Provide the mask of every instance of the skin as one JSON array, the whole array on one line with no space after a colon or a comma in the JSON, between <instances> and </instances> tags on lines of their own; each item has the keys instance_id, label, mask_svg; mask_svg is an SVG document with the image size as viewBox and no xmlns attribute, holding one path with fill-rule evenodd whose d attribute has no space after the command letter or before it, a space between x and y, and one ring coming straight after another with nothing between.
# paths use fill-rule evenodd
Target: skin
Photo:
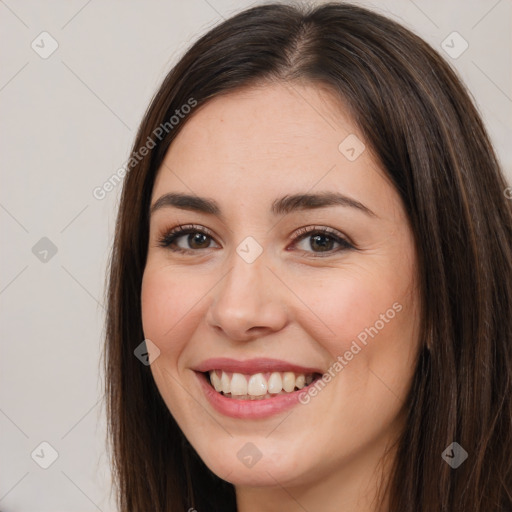
<instances>
[{"instance_id":1,"label":"skin","mask_svg":"<svg viewBox=\"0 0 512 512\"><path fill-rule=\"evenodd\" d=\"M148 255L142 286L142 312L144 333L161 351L150 368L164 401L198 454L215 474L235 485L239 511L378 511L375 500L381 474L385 478L394 450L384 461L383 456L404 425L403 404L410 386L418 347L419 300L413 235L400 198L367 146L355 161L349 161L337 147L350 133L365 140L341 102L324 89L304 83L275 83L249 87L211 100L192 115L170 147L153 187L152 204L167 192L181 192L211 198L219 203L223 217L170 207L158 209L151 216ZM328 370L339 355L344 355L358 335L377 321L395 303L402 309L361 349L309 403L265 419L243 420L227 417L214 410L205 397L191 368L209 357L229 357L240 360L268 357ZM274 199L297 192L337 191L361 202L375 214L370 215L351 207L337 205L273 216L269 207ZM176 225L193 223L209 229L215 235L198 245L185 234L176 243L190 251L184 255L159 246L159 239ZM353 242L356 248L340 250L334 241L329 253L321 252L310 234L294 240L294 232L300 227L330 227ZM236 253L237 245L251 235L264 250L250 265ZM236 453L249 441L263 454L251 469L240 462Z\"/></svg>"}]
</instances>

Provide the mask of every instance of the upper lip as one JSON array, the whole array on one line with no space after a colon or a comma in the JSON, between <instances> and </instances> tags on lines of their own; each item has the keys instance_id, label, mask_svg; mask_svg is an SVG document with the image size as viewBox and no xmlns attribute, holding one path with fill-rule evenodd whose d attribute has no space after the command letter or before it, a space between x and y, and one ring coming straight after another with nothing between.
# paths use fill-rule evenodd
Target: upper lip
<instances>
[{"instance_id":1,"label":"upper lip","mask_svg":"<svg viewBox=\"0 0 512 512\"><path fill-rule=\"evenodd\" d=\"M312 367L307 367L281 360L266 358L256 358L241 361L229 358L210 358L202 362L192 369L199 372L207 372L213 370L224 370L229 372L245 374L252 374L270 372L284 372L289 371L302 374L312 374L317 373L322 374L323 370Z\"/></svg>"}]
</instances>

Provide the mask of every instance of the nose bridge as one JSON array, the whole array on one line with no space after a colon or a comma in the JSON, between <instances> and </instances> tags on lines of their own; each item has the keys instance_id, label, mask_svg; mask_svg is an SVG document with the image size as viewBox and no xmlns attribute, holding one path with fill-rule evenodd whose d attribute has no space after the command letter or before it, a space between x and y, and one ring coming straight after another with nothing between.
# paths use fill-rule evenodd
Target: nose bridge
<instances>
[{"instance_id":1,"label":"nose bridge","mask_svg":"<svg viewBox=\"0 0 512 512\"><path fill-rule=\"evenodd\" d=\"M230 260L230 270L226 276L225 282L221 292L221 297L226 301L233 299L247 299L246 304L253 307L262 299L265 292L265 284L269 277L264 274L268 273L265 260L262 255L255 261L251 263L246 262L239 254L234 254Z\"/></svg>"},{"instance_id":2,"label":"nose bridge","mask_svg":"<svg viewBox=\"0 0 512 512\"><path fill-rule=\"evenodd\" d=\"M243 339L258 332L260 335L265 331L279 330L286 322L285 308L277 288L278 286L272 272L267 267L270 263L268 253L254 240L249 237L238 245L227 261L229 269L223 279L213 290L213 299L210 305L208 316L210 325L220 328L230 337Z\"/></svg>"}]
</instances>

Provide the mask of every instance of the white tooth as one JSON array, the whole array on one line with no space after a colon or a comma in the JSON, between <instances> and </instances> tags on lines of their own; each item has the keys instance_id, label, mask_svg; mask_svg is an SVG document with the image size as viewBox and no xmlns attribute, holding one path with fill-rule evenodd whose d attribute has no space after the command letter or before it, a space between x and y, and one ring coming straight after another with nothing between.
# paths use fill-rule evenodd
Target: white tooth
<instances>
[{"instance_id":1,"label":"white tooth","mask_svg":"<svg viewBox=\"0 0 512 512\"><path fill-rule=\"evenodd\" d=\"M231 388L229 376L223 371L222 370L221 379L221 387L222 387L221 391L225 394L231 393Z\"/></svg>"},{"instance_id":2,"label":"white tooth","mask_svg":"<svg viewBox=\"0 0 512 512\"><path fill-rule=\"evenodd\" d=\"M294 372L284 372L283 375L282 379L283 385L283 389L287 392L291 392L294 390L295 386L295 376Z\"/></svg>"},{"instance_id":3,"label":"white tooth","mask_svg":"<svg viewBox=\"0 0 512 512\"><path fill-rule=\"evenodd\" d=\"M277 394L282 391L282 380L281 375L279 372L275 372L270 375L270 377L268 381L268 393L275 394Z\"/></svg>"},{"instance_id":4,"label":"white tooth","mask_svg":"<svg viewBox=\"0 0 512 512\"><path fill-rule=\"evenodd\" d=\"M301 388L305 387L305 375L302 374L297 376L295 382L295 386L299 389L303 389Z\"/></svg>"},{"instance_id":5,"label":"white tooth","mask_svg":"<svg viewBox=\"0 0 512 512\"><path fill-rule=\"evenodd\" d=\"M231 395L247 395L247 380L245 376L241 374L237 373L233 373L231 381Z\"/></svg>"},{"instance_id":6,"label":"white tooth","mask_svg":"<svg viewBox=\"0 0 512 512\"><path fill-rule=\"evenodd\" d=\"M255 396L261 396L267 394L267 383L265 378L262 373L257 373L259 374L252 375L249 380L247 388L247 394Z\"/></svg>"},{"instance_id":7,"label":"white tooth","mask_svg":"<svg viewBox=\"0 0 512 512\"><path fill-rule=\"evenodd\" d=\"M313 381L313 377L312 375L308 375L306 378L305 383L307 385L311 384Z\"/></svg>"},{"instance_id":8,"label":"white tooth","mask_svg":"<svg viewBox=\"0 0 512 512\"><path fill-rule=\"evenodd\" d=\"M209 372L211 382L216 391L218 392L222 391L222 387L221 380L217 374L216 370L213 370Z\"/></svg>"}]
</instances>

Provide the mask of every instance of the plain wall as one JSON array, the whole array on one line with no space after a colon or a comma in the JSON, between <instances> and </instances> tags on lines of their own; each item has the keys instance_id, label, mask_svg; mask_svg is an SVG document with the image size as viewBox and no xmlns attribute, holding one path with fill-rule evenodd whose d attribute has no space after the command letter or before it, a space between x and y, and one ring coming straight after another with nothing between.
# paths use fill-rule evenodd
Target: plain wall
<instances>
[{"instance_id":1,"label":"plain wall","mask_svg":"<svg viewBox=\"0 0 512 512\"><path fill-rule=\"evenodd\" d=\"M111 480L105 446L105 416L100 358L103 343L105 270L112 239L116 208L121 184L99 201L92 194L126 162L141 117L161 80L191 42L223 18L258 2L220 0L164 1L121 0L23 1L8 0L0 3L0 76L1 164L0 217L2 240L0 267L1 347L0 370L0 508L1 512L115 511L114 501L109 498ZM512 181L511 115L512 111L511 62L512 4L509 0L465 1L388 0L356 3L370 7L402 22L437 48L457 70L472 93L483 116L508 178ZM456 60L445 53L440 43L456 30L470 45ZM52 449L41 443L48 442L59 456L47 470L37 464L51 461ZM45 31L59 44L57 50L47 58L40 57L54 44Z\"/></svg>"}]
</instances>

